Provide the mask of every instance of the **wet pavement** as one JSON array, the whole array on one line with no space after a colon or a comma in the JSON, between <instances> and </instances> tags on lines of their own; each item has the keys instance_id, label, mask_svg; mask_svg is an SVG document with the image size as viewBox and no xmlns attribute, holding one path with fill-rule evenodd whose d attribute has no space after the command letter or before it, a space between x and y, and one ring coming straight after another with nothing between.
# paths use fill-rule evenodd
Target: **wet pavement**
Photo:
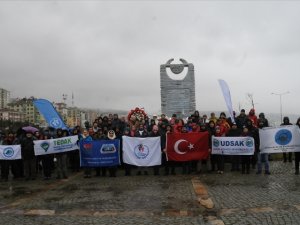
<instances>
[{"instance_id":1,"label":"wet pavement","mask_svg":"<svg viewBox=\"0 0 300 225\"><path fill-rule=\"evenodd\" d=\"M293 163L273 162L271 164L271 175L256 175L254 170L248 175L243 175L238 172L229 172L227 167L223 175L203 172L199 174L189 175L161 176L124 176L124 171L119 170L117 178L103 177L94 177L84 180L82 172L72 174L67 180L60 180L52 179L44 182L41 178L34 181L12 180L0 183L0 224L112 224L221 224L300 224L300 175L294 175ZM180 174L180 167L176 173Z\"/></svg>"}]
</instances>

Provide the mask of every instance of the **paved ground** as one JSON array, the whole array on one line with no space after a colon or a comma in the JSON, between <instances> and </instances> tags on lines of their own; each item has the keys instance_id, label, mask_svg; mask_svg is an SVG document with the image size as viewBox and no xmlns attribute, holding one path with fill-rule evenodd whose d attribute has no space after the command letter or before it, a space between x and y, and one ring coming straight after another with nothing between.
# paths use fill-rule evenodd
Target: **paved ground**
<instances>
[{"instance_id":1,"label":"paved ground","mask_svg":"<svg viewBox=\"0 0 300 225\"><path fill-rule=\"evenodd\" d=\"M242 175L237 172L226 172L222 175L211 173L202 173L198 175L154 176L135 176L127 177L123 176L123 171L119 171L117 178L101 177L94 177L90 179L84 179L82 173L72 174L68 180L53 180L47 181L39 180L26 182L22 180L5 182L0 182L0 224L117 224L217 224L300 224L300 176L294 175L293 163L271 162L271 175L256 175L254 170L251 175ZM209 209L199 204L199 200L211 199L215 207Z\"/></svg>"}]
</instances>

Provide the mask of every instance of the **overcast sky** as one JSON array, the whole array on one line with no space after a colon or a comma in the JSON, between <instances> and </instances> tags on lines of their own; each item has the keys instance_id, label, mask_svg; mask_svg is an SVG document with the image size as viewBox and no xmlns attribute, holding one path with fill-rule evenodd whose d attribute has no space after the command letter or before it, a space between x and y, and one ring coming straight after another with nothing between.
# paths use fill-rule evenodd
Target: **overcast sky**
<instances>
[{"instance_id":1,"label":"overcast sky","mask_svg":"<svg viewBox=\"0 0 300 225\"><path fill-rule=\"evenodd\" d=\"M144 107L148 113L160 113L160 65L165 63L171 58L175 58L175 63L179 63L180 57L195 65L196 97L197 109L201 111L226 111L226 107L217 79L224 79L230 88L234 109L245 108L247 112L251 107L246 97L247 93L253 94L254 101L257 112L280 112L279 95L271 95L272 92L278 93L291 92L282 96L283 112L300 114L300 105L298 101L300 94L300 1L224 1L173 1L40 1L0 1L0 87L10 90L12 97L33 96L61 102L63 93L68 95L67 103L71 104L71 96L73 91L76 105L80 107L120 109L129 110L137 106Z\"/></svg>"}]
</instances>

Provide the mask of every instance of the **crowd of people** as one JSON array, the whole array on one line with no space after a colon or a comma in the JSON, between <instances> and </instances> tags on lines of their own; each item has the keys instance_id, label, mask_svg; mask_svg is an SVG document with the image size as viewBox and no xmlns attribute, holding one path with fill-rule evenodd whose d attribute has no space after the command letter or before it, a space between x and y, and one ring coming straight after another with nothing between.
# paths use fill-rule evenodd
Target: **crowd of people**
<instances>
[{"instance_id":1,"label":"crowd of people","mask_svg":"<svg viewBox=\"0 0 300 225\"><path fill-rule=\"evenodd\" d=\"M127 121L125 117L119 118L118 114L109 114L108 116L98 117L92 124L92 126L84 128L77 126L71 130L54 129L50 128L43 129L33 132L29 131L25 131L20 128L17 132L9 131L0 135L0 145L13 145L20 144L22 159L14 160L0 160L1 168L1 181L8 181L11 172L13 179L17 179L22 178L26 180L36 180L38 173L43 173L44 180L48 180L54 177L57 179L67 179L69 168L75 173L83 169L85 178L89 178L93 176L106 176L115 177L118 169L124 171L124 176L137 175L147 175L150 170L142 167L136 167L122 162L122 154L120 154L122 164L118 167L80 168L79 150L56 154L51 154L39 156L35 156L34 151L34 140L43 140L64 137L71 135L78 135L79 140L106 140L119 139L122 147L122 136L139 137L161 137L161 143L162 165L152 167L154 175L168 175L170 174L175 175L175 168L180 168L181 174L199 173L199 165L209 167L210 172L224 173L225 163L231 163L231 171L239 171L243 174L249 174L252 169L258 174L264 173L270 176L269 155L260 153L259 146L259 129L270 126L263 112L257 117L253 108L247 114L243 108L237 116L236 114L233 122L223 111L218 117L212 112L209 116L200 114L197 110L185 120L178 118L175 113L169 119L163 113L158 118L155 114L152 118L146 117L141 120L131 121ZM184 162L177 162L167 161L166 156L166 134L173 132L178 133L201 132L209 132L210 149L211 147L211 136L223 137L222 136L232 137L249 136L254 138L255 142L255 151L253 156L242 156L236 155L232 156L216 155L211 155L207 160ZM299 174L299 168L300 152L295 152L295 174ZM292 153L283 153L283 162L292 162ZM291 125L288 117L284 117L282 125ZM296 121L296 125L300 127L300 118Z\"/></svg>"}]
</instances>

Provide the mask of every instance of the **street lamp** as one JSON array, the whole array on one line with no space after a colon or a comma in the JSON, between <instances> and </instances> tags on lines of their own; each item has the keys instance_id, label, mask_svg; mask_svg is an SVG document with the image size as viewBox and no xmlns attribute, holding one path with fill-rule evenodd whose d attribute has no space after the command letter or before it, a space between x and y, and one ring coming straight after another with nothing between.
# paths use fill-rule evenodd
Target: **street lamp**
<instances>
[{"instance_id":1,"label":"street lamp","mask_svg":"<svg viewBox=\"0 0 300 225\"><path fill-rule=\"evenodd\" d=\"M288 90L287 92L279 93L270 93L273 95L278 95L280 99L280 111L281 123L282 121L282 95L289 94L290 93Z\"/></svg>"}]
</instances>

